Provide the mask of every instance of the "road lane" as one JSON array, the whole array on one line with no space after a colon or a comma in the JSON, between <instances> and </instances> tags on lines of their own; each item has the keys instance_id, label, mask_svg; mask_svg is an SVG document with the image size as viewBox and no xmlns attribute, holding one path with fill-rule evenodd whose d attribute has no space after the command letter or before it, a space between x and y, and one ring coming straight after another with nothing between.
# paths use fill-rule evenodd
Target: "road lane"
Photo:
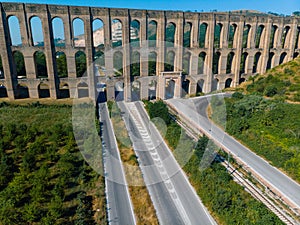
<instances>
[{"instance_id":1,"label":"road lane","mask_svg":"<svg viewBox=\"0 0 300 225\"><path fill-rule=\"evenodd\" d=\"M118 224L124 224L129 225L136 224L133 208L130 197L126 181L122 164L119 153L115 136L113 130L111 122L109 116L106 103L99 103L99 111L102 142L103 146L104 162L104 171L106 187L106 194L108 209L108 222L113 225Z\"/></svg>"},{"instance_id":2,"label":"road lane","mask_svg":"<svg viewBox=\"0 0 300 225\"><path fill-rule=\"evenodd\" d=\"M212 224L216 224L205 208L183 172L157 130L152 123L149 123L149 118L142 105L140 102L132 103L127 103L119 102L118 104L121 110L125 113L123 115L130 137L132 140L134 149L138 158L145 181L158 216L160 224L201 224L205 225Z\"/></svg>"},{"instance_id":3,"label":"road lane","mask_svg":"<svg viewBox=\"0 0 300 225\"><path fill-rule=\"evenodd\" d=\"M204 133L222 147L228 150L233 155L241 161L257 174L265 181L269 184L271 188L292 204L292 207L300 212L300 185L287 176L276 168L271 165L263 159L241 144L232 137L227 134L221 129L212 123L207 117L206 110L210 100L210 97L205 96L191 99L172 99L165 101L174 109L178 112L180 117L184 118L185 121L188 121L189 125L196 128L200 131Z\"/></svg>"}]
</instances>

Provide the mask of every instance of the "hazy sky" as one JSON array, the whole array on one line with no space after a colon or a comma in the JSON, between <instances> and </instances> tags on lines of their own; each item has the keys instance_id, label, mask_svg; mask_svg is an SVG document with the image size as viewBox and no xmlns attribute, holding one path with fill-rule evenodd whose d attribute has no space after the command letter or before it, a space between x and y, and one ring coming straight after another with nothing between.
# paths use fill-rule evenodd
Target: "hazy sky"
<instances>
[{"instance_id":1,"label":"hazy sky","mask_svg":"<svg viewBox=\"0 0 300 225\"><path fill-rule=\"evenodd\" d=\"M209 11L215 9L219 11L225 11L241 9L250 9L259 10L265 12L272 11L281 14L286 14L290 15L294 11L300 11L300 0L188 0L190 1L184 0L140 0L89 0L90 1L82 0L75 0L71 1L61 0L28 0L30 1L25 0L21 2L30 3L43 3L54 4L77 5L93 6L102 7L110 7L127 8L150 9L180 10L202 11L200 10ZM0 2L19 2L21 1L7 0L9 1L3 0Z\"/></svg>"},{"instance_id":2,"label":"hazy sky","mask_svg":"<svg viewBox=\"0 0 300 225\"><path fill-rule=\"evenodd\" d=\"M289 15L295 11L300 11L300 0L188 0L173 0L171 3L171 0L102 0L73 0L72 2L64 0L51 0L53 1L45 0L25 0L21 2L28 3L55 4L72 5L84 6L105 7L127 8L146 9L169 10L180 10L184 11L188 10L202 12L200 11L208 12L212 10L223 11L229 11L243 9L254 10L258 10L264 12L269 12L269 11L281 14ZM7 0L3 0L0 2L19 2L21 1ZM37 39L42 39L41 35L37 31ZM13 30L17 28L17 26L13 26ZM18 36L16 39L20 39ZM17 32L13 32L14 34Z\"/></svg>"}]
</instances>

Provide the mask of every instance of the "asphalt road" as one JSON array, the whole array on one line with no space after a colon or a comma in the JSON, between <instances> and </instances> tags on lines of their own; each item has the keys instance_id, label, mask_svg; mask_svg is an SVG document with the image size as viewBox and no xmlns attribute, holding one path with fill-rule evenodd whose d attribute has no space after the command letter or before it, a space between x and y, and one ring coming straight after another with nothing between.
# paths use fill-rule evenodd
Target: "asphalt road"
<instances>
[{"instance_id":1,"label":"asphalt road","mask_svg":"<svg viewBox=\"0 0 300 225\"><path fill-rule=\"evenodd\" d=\"M101 127L101 133L103 149L104 158L104 169L106 184L106 196L108 204L108 219L109 224L124 224L129 225L136 224L132 205L126 181L124 174L123 168L111 122L110 120L106 103L99 103L99 111Z\"/></svg>"},{"instance_id":2,"label":"asphalt road","mask_svg":"<svg viewBox=\"0 0 300 225\"><path fill-rule=\"evenodd\" d=\"M157 130L149 120L148 116L140 102L130 103L118 102L118 105L123 113L123 117L128 131L133 144L134 149L138 158L145 182L157 213L160 224L170 224L174 225L179 224L193 224L202 225L216 224L204 207L201 202L195 191L190 184L187 178L183 172Z\"/></svg>"},{"instance_id":3,"label":"asphalt road","mask_svg":"<svg viewBox=\"0 0 300 225\"><path fill-rule=\"evenodd\" d=\"M228 150L236 157L255 172L276 191L294 205L294 208L300 209L300 185L273 166L244 146L236 140L227 134L221 129L213 124L207 117L206 110L210 100L210 97L205 96L201 97L188 99L173 99L167 100L167 103L171 105L185 120L189 121L190 125L200 130L213 140L219 145Z\"/></svg>"}]
</instances>

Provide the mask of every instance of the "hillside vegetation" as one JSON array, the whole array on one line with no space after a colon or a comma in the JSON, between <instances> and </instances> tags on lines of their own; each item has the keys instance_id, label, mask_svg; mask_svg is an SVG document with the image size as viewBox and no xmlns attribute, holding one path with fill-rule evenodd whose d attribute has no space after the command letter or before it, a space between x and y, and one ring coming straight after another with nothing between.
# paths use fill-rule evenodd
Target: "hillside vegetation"
<instances>
[{"instance_id":1,"label":"hillside vegetation","mask_svg":"<svg viewBox=\"0 0 300 225\"><path fill-rule=\"evenodd\" d=\"M300 100L300 57L295 60L279 66L268 71L266 74L257 76L252 79L237 90L232 96L232 98L226 99L226 114L221 108L221 101L215 98L211 103L213 113L212 119L226 130L231 135L239 140L253 151L264 158L276 167L281 169L298 182L300 182L300 108L299 104ZM220 123L220 121L226 121L226 125Z\"/></svg>"}]
</instances>

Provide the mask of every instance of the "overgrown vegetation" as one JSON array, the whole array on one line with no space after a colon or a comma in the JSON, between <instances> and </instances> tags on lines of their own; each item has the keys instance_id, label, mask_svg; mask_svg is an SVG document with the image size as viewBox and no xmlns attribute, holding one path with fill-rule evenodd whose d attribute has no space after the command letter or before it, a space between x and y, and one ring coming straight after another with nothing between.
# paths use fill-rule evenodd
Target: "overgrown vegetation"
<instances>
[{"instance_id":1,"label":"overgrown vegetation","mask_svg":"<svg viewBox=\"0 0 300 225\"><path fill-rule=\"evenodd\" d=\"M210 167L204 170L200 170L199 167L201 161L208 142L208 137L201 137L198 141L196 146L188 162L187 161L183 168L187 174L192 184L205 205L207 207L219 224L230 225L243 224L247 225L252 224L283 224L276 215L269 211L263 204L256 200L239 185L233 181L232 177L227 172L225 168L218 161L213 161ZM146 108L151 118L158 116L162 118L167 125L168 129L181 129L179 125L171 121L167 108L164 103L159 101L154 103L146 102ZM172 136L165 136L166 143L172 143L176 140L180 140L180 134L174 132ZM183 143L191 143L193 142L185 133L186 139ZM165 133L161 129L160 133ZM186 148L185 144L181 148ZM173 147L178 148L178 145Z\"/></svg>"},{"instance_id":2,"label":"overgrown vegetation","mask_svg":"<svg viewBox=\"0 0 300 225\"><path fill-rule=\"evenodd\" d=\"M9 105L5 103L0 103L0 156L1 160L0 179L0 224L97 224L106 224L104 189L103 177L98 174L85 162L76 145L71 124L72 110L71 106L43 105L37 103L26 106Z\"/></svg>"},{"instance_id":3,"label":"overgrown vegetation","mask_svg":"<svg viewBox=\"0 0 300 225\"><path fill-rule=\"evenodd\" d=\"M300 58L298 57L292 61L278 66L268 71L266 74L253 77L250 79L251 83L248 83L245 87L247 93L259 95L267 97L272 97L276 99L284 100L288 100L294 102L300 102Z\"/></svg>"},{"instance_id":4,"label":"overgrown vegetation","mask_svg":"<svg viewBox=\"0 0 300 225\"><path fill-rule=\"evenodd\" d=\"M300 75L299 71L300 65L300 57L292 61L274 68L269 71L264 75L252 78L248 84L244 85L244 89L238 88L246 93L235 92L230 99L226 99L226 110L225 104L221 104L224 99L213 98L211 102L212 110L212 120L224 128L228 133L241 141L253 151L262 156L274 166L282 169L291 177L298 182L300 182L300 120L299 118L300 108L299 104L293 104L300 101L297 96L300 96Z\"/></svg>"}]
</instances>

